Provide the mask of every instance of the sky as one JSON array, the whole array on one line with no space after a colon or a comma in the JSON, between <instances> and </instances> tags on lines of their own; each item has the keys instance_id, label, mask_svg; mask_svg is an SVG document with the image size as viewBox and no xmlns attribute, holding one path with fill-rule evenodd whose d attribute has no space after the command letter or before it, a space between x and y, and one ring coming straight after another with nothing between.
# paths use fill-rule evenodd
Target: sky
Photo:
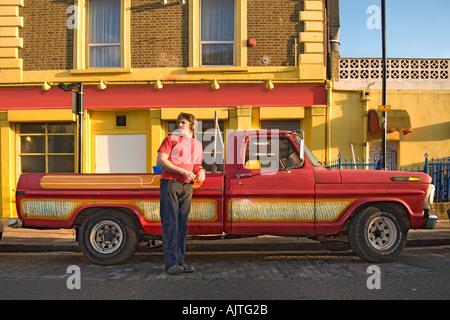
<instances>
[{"instance_id":1,"label":"sky","mask_svg":"<svg viewBox=\"0 0 450 320\"><path fill-rule=\"evenodd\" d=\"M386 6L386 44L387 58L450 58L450 0L385 0ZM354 57L373 58L382 58L381 11L381 0L340 0L340 56L344 58Z\"/></svg>"}]
</instances>

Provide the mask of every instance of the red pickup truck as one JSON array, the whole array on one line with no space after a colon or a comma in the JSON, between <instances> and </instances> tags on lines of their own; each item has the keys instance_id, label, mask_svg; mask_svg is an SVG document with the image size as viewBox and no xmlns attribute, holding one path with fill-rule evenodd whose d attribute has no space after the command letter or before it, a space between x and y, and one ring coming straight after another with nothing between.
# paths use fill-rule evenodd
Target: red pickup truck
<instances>
[{"instance_id":1,"label":"red pickup truck","mask_svg":"<svg viewBox=\"0 0 450 320\"><path fill-rule=\"evenodd\" d=\"M233 132L228 137L224 174L208 172L205 183L195 185L188 229L189 235L217 235L221 238L244 236L273 235L284 236L306 236L320 241L328 247L335 242L346 243L359 257L372 262L382 262L394 260L400 255L405 245L408 229L434 228L437 216L427 214L435 191L430 176L423 173L373 170L331 170L322 166L304 145L303 135L298 132L258 130ZM17 212L24 228L75 228L80 246L85 256L97 264L111 264L123 262L134 254L140 241L160 239L161 229L159 214L159 174L21 174L16 191Z\"/></svg>"}]
</instances>

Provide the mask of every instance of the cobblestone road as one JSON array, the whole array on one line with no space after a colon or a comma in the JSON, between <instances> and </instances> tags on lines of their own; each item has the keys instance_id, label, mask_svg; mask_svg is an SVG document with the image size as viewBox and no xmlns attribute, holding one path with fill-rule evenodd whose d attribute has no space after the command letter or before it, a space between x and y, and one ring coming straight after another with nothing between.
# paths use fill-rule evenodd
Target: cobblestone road
<instances>
[{"instance_id":1,"label":"cobblestone road","mask_svg":"<svg viewBox=\"0 0 450 320\"><path fill-rule=\"evenodd\" d=\"M61 300L84 299L95 300L138 299L167 301L176 300L245 300L249 301L266 300L339 299L450 299L450 245L439 247L417 248L406 249L397 262L379 264L381 284L381 290L371 290L367 284L372 274L367 269L374 266L350 253L306 252L235 252L231 253L189 252L186 260L197 269L194 273L171 276L165 272L162 252L138 253L126 263L120 265L106 266L92 264L80 253L0 253L0 299L56 299ZM79 270L81 288L69 288L73 274L68 270L74 266ZM175 309L175 315L182 309ZM295 303L290 306L295 310ZM183 303L178 307L184 307Z\"/></svg>"},{"instance_id":2,"label":"cobblestone road","mask_svg":"<svg viewBox=\"0 0 450 320\"><path fill-rule=\"evenodd\" d=\"M267 279L271 280L288 279L327 279L368 278L367 269L371 264L364 261L350 253L312 253L284 253L200 253L188 254L187 261L196 268L194 273L171 276L164 271L163 258L161 253L139 253L126 263L121 265L103 266L92 264L80 254L74 253L21 254L17 253L12 254L0 253L0 279L56 279L68 277L67 268L71 265L75 265L80 268L83 279L92 280L110 280L145 281L155 279L165 279L169 281L179 281L184 279L195 280L226 279ZM419 267L400 262L384 263L381 268L384 274L392 276L403 276L419 273L423 274L433 272L430 268Z\"/></svg>"}]
</instances>

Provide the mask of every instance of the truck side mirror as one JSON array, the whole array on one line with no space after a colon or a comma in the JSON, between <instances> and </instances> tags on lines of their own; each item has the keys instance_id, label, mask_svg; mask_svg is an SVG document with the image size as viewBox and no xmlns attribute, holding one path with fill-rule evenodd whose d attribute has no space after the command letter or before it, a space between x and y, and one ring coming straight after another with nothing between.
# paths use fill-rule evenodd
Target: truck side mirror
<instances>
[{"instance_id":1,"label":"truck side mirror","mask_svg":"<svg viewBox=\"0 0 450 320\"><path fill-rule=\"evenodd\" d=\"M299 156L303 164L304 160L304 142L303 138L300 142L300 154Z\"/></svg>"},{"instance_id":2,"label":"truck side mirror","mask_svg":"<svg viewBox=\"0 0 450 320\"><path fill-rule=\"evenodd\" d=\"M302 133L300 142L299 143L300 145L299 156L303 164L304 162L304 131L301 129L300 128L301 133Z\"/></svg>"}]
</instances>

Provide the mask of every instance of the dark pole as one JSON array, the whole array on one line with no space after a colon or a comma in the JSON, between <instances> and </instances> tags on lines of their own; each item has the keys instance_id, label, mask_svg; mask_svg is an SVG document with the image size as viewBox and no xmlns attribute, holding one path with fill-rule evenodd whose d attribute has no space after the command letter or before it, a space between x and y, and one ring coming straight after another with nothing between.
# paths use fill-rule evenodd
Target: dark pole
<instances>
[{"instance_id":1,"label":"dark pole","mask_svg":"<svg viewBox=\"0 0 450 320\"><path fill-rule=\"evenodd\" d=\"M70 84L60 83L58 85L59 88L66 92L72 92L72 112L77 115L77 119L78 141L78 173L82 173L82 162L83 156L82 157L83 130L83 124L84 102L83 83L79 82L75 82Z\"/></svg>"},{"instance_id":2,"label":"dark pole","mask_svg":"<svg viewBox=\"0 0 450 320\"><path fill-rule=\"evenodd\" d=\"M83 156L82 156L83 128L83 124L84 102L84 98L83 85L82 83L78 83L77 99L76 100L77 107L78 125L78 173L82 173L82 162Z\"/></svg>"},{"instance_id":3,"label":"dark pole","mask_svg":"<svg viewBox=\"0 0 450 320\"><path fill-rule=\"evenodd\" d=\"M387 105L387 93L386 89L387 69L386 46L386 25L385 4L385 0L381 0L382 30L382 64L383 72L382 70L383 75L382 82L382 105L385 106ZM386 140L387 130L387 113L384 109L382 112L382 169L386 171L386 154L387 144Z\"/></svg>"}]
</instances>

